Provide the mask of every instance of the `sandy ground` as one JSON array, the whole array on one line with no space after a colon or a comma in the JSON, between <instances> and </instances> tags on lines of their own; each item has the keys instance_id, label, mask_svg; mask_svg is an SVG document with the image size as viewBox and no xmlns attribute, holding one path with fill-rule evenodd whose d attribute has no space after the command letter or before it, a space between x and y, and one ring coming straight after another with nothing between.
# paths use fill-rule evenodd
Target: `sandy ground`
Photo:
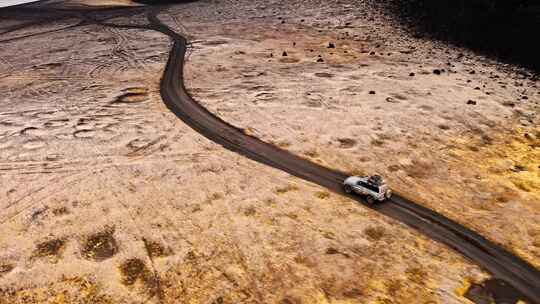
<instances>
[{"instance_id":1,"label":"sandy ground","mask_svg":"<svg viewBox=\"0 0 540 304\"><path fill-rule=\"evenodd\" d=\"M327 191L224 150L191 130L162 105L157 84L168 53L169 40L157 32L119 29L91 25L59 30L78 21L69 20L2 35L2 40L51 29L47 34L3 42L0 51L0 118L0 287L0 303L247 303L471 303L462 296L469 282L480 282L488 275L449 249L396 222ZM330 167L353 172L379 172L387 176L393 189L475 229L536 265L540 266L539 173L538 84L505 67L465 51L413 38L398 29L363 2L357 7L348 2L286 1L199 1L170 8L161 18L188 35L193 42L187 68L189 91L215 114L259 137Z\"/></svg>"}]
</instances>

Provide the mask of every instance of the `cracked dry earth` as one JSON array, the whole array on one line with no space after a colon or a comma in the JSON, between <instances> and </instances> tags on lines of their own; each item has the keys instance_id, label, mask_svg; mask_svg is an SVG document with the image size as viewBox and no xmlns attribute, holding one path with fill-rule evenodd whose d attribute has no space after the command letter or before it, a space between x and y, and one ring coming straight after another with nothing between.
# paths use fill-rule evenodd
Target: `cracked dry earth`
<instances>
[{"instance_id":1,"label":"cracked dry earth","mask_svg":"<svg viewBox=\"0 0 540 304\"><path fill-rule=\"evenodd\" d=\"M80 22L75 18L29 27L3 35L0 50L0 126L0 303L473 303L463 296L470 284L480 283L490 276L453 251L407 227L326 190L234 154L198 135L165 108L159 94L159 80L171 46L168 38L154 31L86 25L57 30ZM225 120L262 139L327 166L354 173L381 172L395 190L483 234L540 267L539 174L538 83L522 71L453 47L413 38L368 1L193 1L168 7L158 17L193 41L186 68L186 86L196 99ZM117 18L109 22L145 24L144 13ZM0 25L7 27L23 21L5 20Z\"/></svg>"}]
</instances>

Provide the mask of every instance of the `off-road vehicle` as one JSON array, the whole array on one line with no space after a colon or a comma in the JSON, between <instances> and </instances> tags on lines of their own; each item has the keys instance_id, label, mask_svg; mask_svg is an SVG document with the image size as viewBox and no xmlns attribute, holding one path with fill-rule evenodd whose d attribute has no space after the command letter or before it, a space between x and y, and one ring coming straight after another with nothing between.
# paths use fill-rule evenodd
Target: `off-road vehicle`
<instances>
[{"instance_id":1,"label":"off-road vehicle","mask_svg":"<svg viewBox=\"0 0 540 304\"><path fill-rule=\"evenodd\" d=\"M383 178L379 175L374 175L370 176L351 176L346 179L343 184L345 193L356 193L365 196L368 202L371 203L378 201L380 202L390 198L392 193Z\"/></svg>"}]
</instances>

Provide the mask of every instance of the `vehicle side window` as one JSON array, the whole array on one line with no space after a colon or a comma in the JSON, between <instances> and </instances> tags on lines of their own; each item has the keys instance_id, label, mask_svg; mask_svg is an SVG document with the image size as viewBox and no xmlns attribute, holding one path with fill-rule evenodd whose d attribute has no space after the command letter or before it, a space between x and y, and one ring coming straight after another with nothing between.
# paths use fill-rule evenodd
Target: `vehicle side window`
<instances>
[{"instance_id":1,"label":"vehicle side window","mask_svg":"<svg viewBox=\"0 0 540 304\"><path fill-rule=\"evenodd\" d=\"M357 183L360 187L361 186L377 193L379 192L379 187L373 185L360 181Z\"/></svg>"}]
</instances>

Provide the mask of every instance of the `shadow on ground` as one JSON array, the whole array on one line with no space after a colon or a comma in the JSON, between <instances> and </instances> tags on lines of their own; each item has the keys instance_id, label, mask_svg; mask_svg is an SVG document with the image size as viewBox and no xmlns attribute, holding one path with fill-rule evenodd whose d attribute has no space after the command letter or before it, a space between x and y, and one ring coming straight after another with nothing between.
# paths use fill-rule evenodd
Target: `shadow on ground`
<instances>
[{"instance_id":1,"label":"shadow on ground","mask_svg":"<svg viewBox=\"0 0 540 304\"><path fill-rule=\"evenodd\" d=\"M470 48L483 54L497 58L506 62L518 64L540 72L540 44L538 44L538 30L540 26L540 2L532 0L441 0L437 1L427 0L392 0L393 4L391 8L405 25L409 26L418 35L447 41L459 46Z\"/></svg>"}]
</instances>

